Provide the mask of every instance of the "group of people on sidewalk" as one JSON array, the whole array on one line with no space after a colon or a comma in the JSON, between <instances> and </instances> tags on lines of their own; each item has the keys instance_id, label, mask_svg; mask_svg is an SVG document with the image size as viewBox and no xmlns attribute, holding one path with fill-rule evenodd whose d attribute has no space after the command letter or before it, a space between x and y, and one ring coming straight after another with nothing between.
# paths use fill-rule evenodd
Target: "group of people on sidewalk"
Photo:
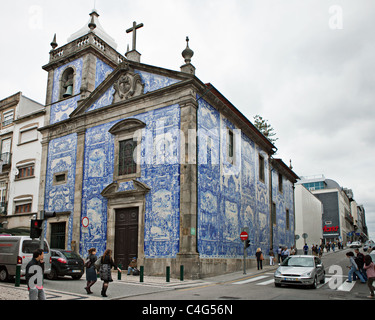
<instances>
[{"instance_id":1,"label":"group of people on sidewalk","mask_svg":"<svg viewBox=\"0 0 375 320\"><path fill-rule=\"evenodd\" d=\"M375 265L370 255L368 254L365 255L358 250L360 249L355 249L354 252L350 251L346 253L347 258L348 258L350 263L347 282L351 283L354 279L354 282L358 277L361 283L367 283L368 287L370 291L370 296L367 297L373 299L374 295L375 287L372 285L375 280ZM370 250L368 253L372 252Z\"/></svg>"},{"instance_id":2,"label":"group of people on sidewalk","mask_svg":"<svg viewBox=\"0 0 375 320\"><path fill-rule=\"evenodd\" d=\"M110 282L113 282L112 275L112 268L116 269L120 272L122 271L114 262L112 255L112 250L109 249L105 250L104 254L98 259L96 255L97 252L95 248L91 248L88 252L89 254L87 258L85 263L86 271L86 277L87 285L84 289L86 290L87 294L92 294L91 287L96 283L97 279L97 274L99 272L100 278L103 282L101 293L102 297L107 297L106 293ZM137 260L135 256L131 261L128 266L128 271L127 275L130 275L130 273L135 271L137 266Z\"/></svg>"},{"instance_id":3,"label":"group of people on sidewalk","mask_svg":"<svg viewBox=\"0 0 375 320\"><path fill-rule=\"evenodd\" d=\"M101 293L102 297L107 297L106 293L108 289L109 283L113 281L111 272L112 268L116 269L120 272L122 271L114 262L112 255L112 250L109 249L105 250L104 254L99 259L96 255L97 251L94 247L88 250L88 256L85 262L86 272L86 278L87 284L85 288L87 294L92 294L91 288L96 282L99 274L100 278L103 282ZM44 253L42 249L38 249L33 253L33 257L26 267L26 280L28 288L30 300L46 300L46 298L43 286L44 264ZM128 275L137 271L137 260L135 256L128 265Z\"/></svg>"},{"instance_id":4,"label":"group of people on sidewalk","mask_svg":"<svg viewBox=\"0 0 375 320\"><path fill-rule=\"evenodd\" d=\"M271 266L275 265L276 261L280 263L285 260L288 256L293 255L295 255L297 251L296 250L294 246L293 245L290 249L287 247L279 246L279 247L275 253L272 246L268 252L269 258L269 265ZM263 253L260 247L256 251L257 268L259 270L263 269L263 260L265 260Z\"/></svg>"}]
</instances>

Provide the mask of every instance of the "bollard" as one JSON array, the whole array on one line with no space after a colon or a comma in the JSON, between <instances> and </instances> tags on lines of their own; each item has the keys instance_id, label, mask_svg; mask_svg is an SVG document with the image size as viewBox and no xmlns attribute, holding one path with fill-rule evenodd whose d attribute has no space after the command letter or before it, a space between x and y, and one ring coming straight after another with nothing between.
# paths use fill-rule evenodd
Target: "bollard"
<instances>
[{"instance_id":1,"label":"bollard","mask_svg":"<svg viewBox=\"0 0 375 320\"><path fill-rule=\"evenodd\" d=\"M21 265L17 264L16 267L16 272L15 283L15 287L19 287L20 285L21 269Z\"/></svg>"},{"instance_id":2,"label":"bollard","mask_svg":"<svg viewBox=\"0 0 375 320\"><path fill-rule=\"evenodd\" d=\"M118 271L118 280L121 280L121 273L122 272ZM121 271L122 269L122 264L119 264L118 267Z\"/></svg>"},{"instance_id":3,"label":"bollard","mask_svg":"<svg viewBox=\"0 0 375 320\"><path fill-rule=\"evenodd\" d=\"M180 267L180 281L184 281L184 267L182 264Z\"/></svg>"},{"instance_id":4,"label":"bollard","mask_svg":"<svg viewBox=\"0 0 375 320\"><path fill-rule=\"evenodd\" d=\"M166 282L170 282L170 266L167 266L166 269Z\"/></svg>"},{"instance_id":5,"label":"bollard","mask_svg":"<svg viewBox=\"0 0 375 320\"><path fill-rule=\"evenodd\" d=\"M144 277L143 279L144 275L144 266L140 266L140 282L143 282L144 281Z\"/></svg>"}]
</instances>

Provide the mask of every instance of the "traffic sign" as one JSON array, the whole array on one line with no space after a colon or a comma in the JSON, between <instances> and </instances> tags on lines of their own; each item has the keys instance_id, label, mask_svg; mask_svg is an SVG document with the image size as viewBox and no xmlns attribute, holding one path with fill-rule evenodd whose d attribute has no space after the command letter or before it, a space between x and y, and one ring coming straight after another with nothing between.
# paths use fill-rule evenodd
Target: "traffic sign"
<instances>
[{"instance_id":1,"label":"traffic sign","mask_svg":"<svg viewBox=\"0 0 375 320\"><path fill-rule=\"evenodd\" d=\"M89 224L89 220L88 217L84 217L82 220L82 226L86 228L87 228Z\"/></svg>"},{"instance_id":2,"label":"traffic sign","mask_svg":"<svg viewBox=\"0 0 375 320\"><path fill-rule=\"evenodd\" d=\"M243 231L240 235L240 237L242 241L246 241L247 240L249 236L247 232Z\"/></svg>"}]
</instances>

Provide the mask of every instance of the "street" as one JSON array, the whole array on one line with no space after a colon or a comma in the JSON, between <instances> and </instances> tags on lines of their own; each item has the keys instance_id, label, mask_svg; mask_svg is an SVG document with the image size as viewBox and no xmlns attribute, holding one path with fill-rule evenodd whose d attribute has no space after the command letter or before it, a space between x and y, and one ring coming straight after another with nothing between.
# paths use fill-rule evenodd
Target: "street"
<instances>
[{"instance_id":1,"label":"street","mask_svg":"<svg viewBox=\"0 0 375 320\"><path fill-rule=\"evenodd\" d=\"M114 281L109 285L108 298L101 297L100 292L102 284L100 280L92 287L93 295L86 295L84 288L86 284L85 277L79 280L74 280L68 276L57 280L45 280L44 284L47 300L141 300L148 301L165 300L196 301L201 300L210 301L267 300L368 300L369 291L367 285L354 281L350 284L346 282L348 271L346 267L349 263L345 255L350 249L340 251L325 253L322 258L326 273L326 281L315 289L296 287L282 287L278 288L274 286L273 276L276 266L268 266L268 260L264 260L264 269L259 271L254 268L248 269L246 276L242 272L238 272L199 280L190 280L180 281L172 278L168 284L165 278L149 277L145 276L144 283L139 283L139 277L122 274L121 280L117 280L117 272L113 277ZM10 291L15 292L12 297L19 300L28 299L26 284L23 280L19 288L15 288L13 283L0 283L0 292ZM12 298L4 298L0 293L0 300L12 300Z\"/></svg>"}]
</instances>

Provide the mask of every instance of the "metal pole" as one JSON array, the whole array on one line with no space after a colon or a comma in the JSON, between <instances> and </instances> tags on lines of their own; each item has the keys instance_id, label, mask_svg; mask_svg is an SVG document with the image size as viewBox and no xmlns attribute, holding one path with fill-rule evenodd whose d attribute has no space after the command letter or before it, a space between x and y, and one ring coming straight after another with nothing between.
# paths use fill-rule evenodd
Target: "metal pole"
<instances>
[{"instance_id":1,"label":"metal pole","mask_svg":"<svg viewBox=\"0 0 375 320\"><path fill-rule=\"evenodd\" d=\"M39 248L43 250L44 252L44 237L45 225L45 221L43 221L42 225L42 229L41 234L39 240ZM44 210L40 211L40 215L39 219L44 219L44 211L42 211Z\"/></svg>"},{"instance_id":2,"label":"metal pole","mask_svg":"<svg viewBox=\"0 0 375 320\"><path fill-rule=\"evenodd\" d=\"M118 271L118 280L121 280L121 273L122 272ZM118 268L122 270L122 264L120 264L119 263Z\"/></svg>"},{"instance_id":3,"label":"metal pole","mask_svg":"<svg viewBox=\"0 0 375 320\"><path fill-rule=\"evenodd\" d=\"M244 252L243 257L243 274L246 274L246 241L243 241L243 248Z\"/></svg>"},{"instance_id":4,"label":"metal pole","mask_svg":"<svg viewBox=\"0 0 375 320\"><path fill-rule=\"evenodd\" d=\"M140 282L144 282L144 266L140 266Z\"/></svg>"},{"instance_id":5,"label":"metal pole","mask_svg":"<svg viewBox=\"0 0 375 320\"><path fill-rule=\"evenodd\" d=\"M167 266L166 269L166 282L170 282L170 266Z\"/></svg>"},{"instance_id":6,"label":"metal pole","mask_svg":"<svg viewBox=\"0 0 375 320\"><path fill-rule=\"evenodd\" d=\"M184 281L184 267L182 264L180 267L180 281Z\"/></svg>"}]
</instances>

